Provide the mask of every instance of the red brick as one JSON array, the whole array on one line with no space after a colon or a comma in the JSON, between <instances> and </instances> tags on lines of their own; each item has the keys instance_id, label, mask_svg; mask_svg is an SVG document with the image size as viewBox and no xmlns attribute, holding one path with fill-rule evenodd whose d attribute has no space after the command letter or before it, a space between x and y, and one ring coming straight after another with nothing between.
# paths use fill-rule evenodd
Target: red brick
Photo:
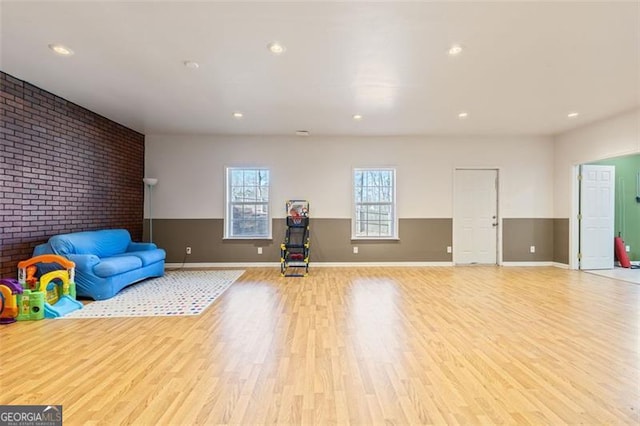
<instances>
[{"instance_id":1,"label":"red brick","mask_svg":"<svg viewBox=\"0 0 640 426\"><path fill-rule=\"evenodd\" d=\"M45 242L49 237L60 233L109 228L126 228L137 241L142 238L144 147L144 136L46 91L0 71L0 114L4 114L0 126L0 174L3 183L0 193L0 218L3 224L0 236L0 276L15 276L17 262L29 258L35 245Z\"/></svg>"}]
</instances>

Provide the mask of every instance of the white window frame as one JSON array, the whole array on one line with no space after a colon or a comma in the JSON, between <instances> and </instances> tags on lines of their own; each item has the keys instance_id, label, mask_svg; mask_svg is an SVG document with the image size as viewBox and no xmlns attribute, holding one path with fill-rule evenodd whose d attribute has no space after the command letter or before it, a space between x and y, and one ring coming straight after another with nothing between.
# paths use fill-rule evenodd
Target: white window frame
<instances>
[{"instance_id":1,"label":"white window frame","mask_svg":"<svg viewBox=\"0 0 640 426\"><path fill-rule=\"evenodd\" d=\"M353 168L352 173L352 215L351 220L352 224L351 229L351 240L399 240L398 227L397 202L397 176L395 167L367 167L365 168ZM360 204L369 204L367 203L358 203L356 199L356 184L355 177L357 172L361 172L363 171L390 171L392 174L392 188L393 194L391 203L368 203L371 204L390 204L392 217L391 224L391 235L387 236L370 236L358 235L356 227L357 222L356 218L357 206Z\"/></svg>"},{"instance_id":2,"label":"white window frame","mask_svg":"<svg viewBox=\"0 0 640 426\"><path fill-rule=\"evenodd\" d=\"M245 240L272 240L272 217L271 194L271 170L267 167L254 166L240 167L225 167L225 181L224 228L224 239ZM239 170L244 170L248 171L255 170L267 171L269 177L267 186L268 192L268 199L266 203L250 202L245 203L250 205L261 204L265 204L267 208L267 235L233 235L232 230L233 224L231 211L234 205L243 204L231 202L231 183L230 172Z\"/></svg>"}]
</instances>

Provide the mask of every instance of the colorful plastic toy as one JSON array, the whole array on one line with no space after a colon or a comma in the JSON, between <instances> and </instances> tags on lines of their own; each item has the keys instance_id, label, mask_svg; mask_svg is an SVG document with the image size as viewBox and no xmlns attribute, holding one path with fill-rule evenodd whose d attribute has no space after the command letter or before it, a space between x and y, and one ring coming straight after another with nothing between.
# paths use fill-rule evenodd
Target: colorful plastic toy
<instances>
[{"instance_id":1,"label":"colorful plastic toy","mask_svg":"<svg viewBox=\"0 0 640 426\"><path fill-rule=\"evenodd\" d=\"M286 204L287 217L286 218L286 230L285 241L281 246L281 276L286 277L303 277L308 275L309 265L309 202L305 200L289 200Z\"/></svg>"},{"instance_id":2,"label":"colorful plastic toy","mask_svg":"<svg viewBox=\"0 0 640 426\"><path fill-rule=\"evenodd\" d=\"M4 278L0 280L0 324L7 324L15 322L18 316L18 295L22 293L23 291L22 287L16 279Z\"/></svg>"},{"instance_id":3,"label":"colorful plastic toy","mask_svg":"<svg viewBox=\"0 0 640 426\"><path fill-rule=\"evenodd\" d=\"M33 320L40 320L45 318L45 312L44 308L45 304L45 294L39 291L32 291L24 288L22 293L18 295L18 303L19 311L17 319L18 321Z\"/></svg>"},{"instance_id":4,"label":"colorful plastic toy","mask_svg":"<svg viewBox=\"0 0 640 426\"><path fill-rule=\"evenodd\" d=\"M18 320L35 320L60 317L83 307L82 303L76 301L75 281L75 263L57 255L41 255L18 263L18 280L23 289L23 293L16 298L19 308ZM39 280L35 277L36 270L32 269L39 263L55 263L67 269L56 270L43 274Z\"/></svg>"}]
</instances>

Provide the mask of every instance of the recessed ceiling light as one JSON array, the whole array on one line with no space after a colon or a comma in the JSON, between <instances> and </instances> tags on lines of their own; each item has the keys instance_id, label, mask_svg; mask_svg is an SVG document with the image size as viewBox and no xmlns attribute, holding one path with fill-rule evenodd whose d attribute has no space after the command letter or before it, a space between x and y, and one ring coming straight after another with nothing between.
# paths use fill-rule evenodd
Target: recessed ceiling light
<instances>
[{"instance_id":1,"label":"recessed ceiling light","mask_svg":"<svg viewBox=\"0 0 640 426\"><path fill-rule=\"evenodd\" d=\"M69 48L61 44L49 44L48 47L54 52L59 55L64 56L70 56L74 54L74 52Z\"/></svg>"},{"instance_id":2,"label":"recessed ceiling light","mask_svg":"<svg viewBox=\"0 0 640 426\"><path fill-rule=\"evenodd\" d=\"M356 114L352 116L353 120L359 121L363 119L363 116L359 114Z\"/></svg>"},{"instance_id":3,"label":"recessed ceiling light","mask_svg":"<svg viewBox=\"0 0 640 426\"><path fill-rule=\"evenodd\" d=\"M310 134L310 132L306 130L298 130L294 133L298 136L309 136Z\"/></svg>"},{"instance_id":4,"label":"recessed ceiling light","mask_svg":"<svg viewBox=\"0 0 640 426\"><path fill-rule=\"evenodd\" d=\"M241 119L243 117L243 113L237 111L232 114L234 118L239 119Z\"/></svg>"},{"instance_id":5,"label":"recessed ceiling light","mask_svg":"<svg viewBox=\"0 0 640 426\"><path fill-rule=\"evenodd\" d=\"M459 119L464 119L468 118L468 112L464 111L463 111L459 113L458 116Z\"/></svg>"},{"instance_id":6,"label":"recessed ceiling light","mask_svg":"<svg viewBox=\"0 0 640 426\"><path fill-rule=\"evenodd\" d=\"M451 56L456 56L460 54L463 50L463 48L461 45L457 44L453 44L448 51L448 54Z\"/></svg>"},{"instance_id":7,"label":"recessed ceiling light","mask_svg":"<svg viewBox=\"0 0 640 426\"><path fill-rule=\"evenodd\" d=\"M571 112L566 116L569 118L575 118L579 116L579 113L577 112Z\"/></svg>"},{"instance_id":8,"label":"recessed ceiling light","mask_svg":"<svg viewBox=\"0 0 640 426\"><path fill-rule=\"evenodd\" d=\"M184 66L191 69L196 69L200 67L199 63L189 60L187 60L183 62Z\"/></svg>"},{"instance_id":9,"label":"recessed ceiling light","mask_svg":"<svg viewBox=\"0 0 640 426\"><path fill-rule=\"evenodd\" d=\"M277 42L272 42L267 45L267 46L270 52L274 54L275 55L279 55L285 52L285 47Z\"/></svg>"}]
</instances>

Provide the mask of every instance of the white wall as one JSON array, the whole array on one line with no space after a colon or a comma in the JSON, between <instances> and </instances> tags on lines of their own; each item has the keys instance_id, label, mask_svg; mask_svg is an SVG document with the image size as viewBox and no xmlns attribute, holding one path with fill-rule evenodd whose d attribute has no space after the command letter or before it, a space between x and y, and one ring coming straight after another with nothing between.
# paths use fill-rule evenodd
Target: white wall
<instances>
[{"instance_id":1,"label":"white wall","mask_svg":"<svg viewBox=\"0 0 640 426\"><path fill-rule=\"evenodd\" d=\"M572 200L573 168L577 165L598 160L632 154L640 153L640 109L639 109L571 131L555 136L555 196L554 204L555 208L554 217L561 218L571 217Z\"/></svg>"},{"instance_id":2,"label":"white wall","mask_svg":"<svg viewBox=\"0 0 640 426\"><path fill-rule=\"evenodd\" d=\"M224 167L229 166L265 166L271 168L273 217L284 217L284 203L288 198L310 199L313 218L349 218L351 214L351 175L353 167L392 166L397 167L398 214L400 218L451 218L452 214L453 171L455 167L500 167L502 217L553 217L553 139L549 137L521 136L440 137L270 137L147 135L146 140L146 176L160 179L153 193L153 218L222 218L224 198Z\"/></svg>"}]
</instances>

